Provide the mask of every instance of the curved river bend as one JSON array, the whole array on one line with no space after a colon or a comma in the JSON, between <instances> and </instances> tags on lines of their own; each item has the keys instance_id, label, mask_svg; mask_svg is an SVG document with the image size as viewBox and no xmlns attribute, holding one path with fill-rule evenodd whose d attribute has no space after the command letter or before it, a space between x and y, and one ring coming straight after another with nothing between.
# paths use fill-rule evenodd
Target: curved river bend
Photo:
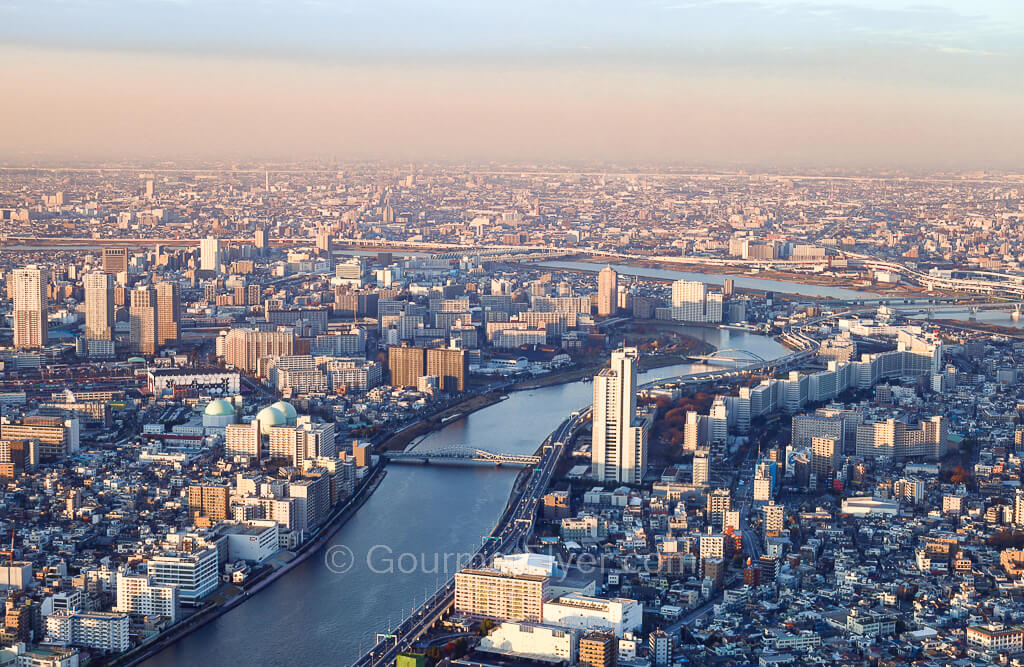
<instances>
[{"instance_id":1,"label":"curved river bend","mask_svg":"<svg viewBox=\"0 0 1024 667\"><path fill-rule=\"evenodd\" d=\"M445 580L445 553L451 571L459 554L473 552L493 526L506 505L517 470L509 468L417 466L391 466L382 484L350 521L341 528L321 554L314 555L249 600L146 661L149 666L253 663L262 665L351 664L372 644L376 633L387 629ZM431 448L454 444L468 444L506 452L529 453L570 413L592 403L592 384L576 382L510 394L509 399L481 410L426 436L418 447ZM784 347L766 337L744 332L688 327L683 331L720 348L746 348L768 359L787 353ZM325 558L342 544L352 550L355 565L345 574L333 573ZM694 372L705 367L684 364L652 370L640 376L642 382Z\"/></svg>"}]
</instances>

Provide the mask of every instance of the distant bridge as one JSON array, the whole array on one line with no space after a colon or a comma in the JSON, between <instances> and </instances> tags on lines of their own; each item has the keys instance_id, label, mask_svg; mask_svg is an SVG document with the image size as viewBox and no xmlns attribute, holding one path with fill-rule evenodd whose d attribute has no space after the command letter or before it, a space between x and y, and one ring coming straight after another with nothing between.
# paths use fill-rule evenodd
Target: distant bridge
<instances>
[{"instance_id":1,"label":"distant bridge","mask_svg":"<svg viewBox=\"0 0 1024 667\"><path fill-rule=\"evenodd\" d=\"M748 350L738 349L721 349L715 351L710 354L690 357L691 360L701 362L710 365L726 364L729 365L740 363L758 362L765 363L769 361L756 353Z\"/></svg>"},{"instance_id":2,"label":"distant bridge","mask_svg":"<svg viewBox=\"0 0 1024 667\"><path fill-rule=\"evenodd\" d=\"M452 446L434 449L405 451L396 453L389 453L385 455L392 463L417 463L421 464L432 463L476 463L498 465L536 466L540 461L539 456L510 454L465 446Z\"/></svg>"}]
</instances>

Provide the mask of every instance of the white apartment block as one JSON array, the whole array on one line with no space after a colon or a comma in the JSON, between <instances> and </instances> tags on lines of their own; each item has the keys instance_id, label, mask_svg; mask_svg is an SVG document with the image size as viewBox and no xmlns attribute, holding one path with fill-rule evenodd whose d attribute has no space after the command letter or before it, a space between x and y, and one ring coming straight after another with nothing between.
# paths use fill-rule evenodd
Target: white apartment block
<instances>
[{"instance_id":1,"label":"white apartment block","mask_svg":"<svg viewBox=\"0 0 1024 667\"><path fill-rule=\"evenodd\" d=\"M548 577L533 575L508 575L492 569L464 569L455 575L455 596L454 607L456 613L473 617L513 621L542 621L542 605L547 596Z\"/></svg>"},{"instance_id":2,"label":"white apartment block","mask_svg":"<svg viewBox=\"0 0 1024 667\"><path fill-rule=\"evenodd\" d=\"M126 613L104 612L74 612L66 610L58 610L46 618L46 635L52 641L57 643L90 648L105 652L118 653L125 651L129 648L129 617Z\"/></svg>"},{"instance_id":3,"label":"white apartment block","mask_svg":"<svg viewBox=\"0 0 1024 667\"><path fill-rule=\"evenodd\" d=\"M145 575L130 575L118 571L116 583L117 590L115 611L144 617L161 616L168 618L173 623L177 621L179 611L178 588L175 584L158 584L152 577Z\"/></svg>"}]
</instances>

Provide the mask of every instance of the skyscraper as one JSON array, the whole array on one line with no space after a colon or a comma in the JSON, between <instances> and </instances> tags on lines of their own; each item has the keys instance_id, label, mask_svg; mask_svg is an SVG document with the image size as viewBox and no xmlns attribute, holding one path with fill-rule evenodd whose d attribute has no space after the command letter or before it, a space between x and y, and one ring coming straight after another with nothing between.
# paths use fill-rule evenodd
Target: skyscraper
<instances>
[{"instance_id":1,"label":"skyscraper","mask_svg":"<svg viewBox=\"0 0 1024 667\"><path fill-rule=\"evenodd\" d=\"M48 305L47 289L49 281L49 270L33 265L13 271L14 292L13 296L14 314L14 344L16 348L28 349L45 347L48 342L47 309Z\"/></svg>"},{"instance_id":2,"label":"skyscraper","mask_svg":"<svg viewBox=\"0 0 1024 667\"><path fill-rule=\"evenodd\" d=\"M610 367L601 370L594 380L592 462L592 473L594 478L603 481L629 483L641 483L646 468L647 444L650 421L646 418L637 416L636 405L636 363L638 356L637 348L623 348L612 352Z\"/></svg>"},{"instance_id":3,"label":"skyscraper","mask_svg":"<svg viewBox=\"0 0 1024 667\"><path fill-rule=\"evenodd\" d=\"M258 227L254 232L254 244L256 249L262 254L264 254L268 246L268 234L266 229L262 227Z\"/></svg>"},{"instance_id":4,"label":"skyscraper","mask_svg":"<svg viewBox=\"0 0 1024 667\"><path fill-rule=\"evenodd\" d=\"M606 317L613 315L616 311L618 287L618 275L616 271L609 266L606 267L600 271L598 278L598 298L597 307L598 315Z\"/></svg>"},{"instance_id":5,"label":"skyscraper","mask_svg":"<svg viewBox=\"0 0 1024 667\"><path fill-rule=\"evenodd\" d=\"M158 323L156 290L150 286L146 285L132 290L129 315L130 323L130 346L132 351L141 354L155 354L158 349Z\"/></svg>"},{"instance_id":6,"label":"skyscraper","mask_svg":"<svg viewBox=\"0 0 1024 667\"><path fill-rule=\"evenodd\" d=\"M178 343L179 337L180 309L180 285L175 281L167 281L156 284L157 308L157 338L158 346L162 347L168 344L174 345Z\"/></svg>"},{"instance_id":7,"label":"skyscraper","mask_svg":"<svg viewBox=\"0 0 1024 667\"><path fill-rule=\"evenodd\" d=\"M101 271L94 271L85 275L83 281L85 296L85 335L88 340L112 340L114 317L114 287L112 275Z\"/></svg>"},{"instance_id":8,"label":"skyscraper","mask_svg":"<svg viewBox=\"0 0 1024 667\"><path fill-rule=\"evenodd\" d=\"M200 251L200 270L219 272L221 261L221 252L219 239L210 237L201 240Z\"/></svg>"},{"instance_id":9,"label":"skyscraper","mask_svg":"<svg viewBox=\"0 0 1024 667\"><path fill-rule=\"evenodd\" d=\"M118 247L103 248L103 271L112 274L119 274L127 271L127 249Z\"/></svg>"}]
</instances>

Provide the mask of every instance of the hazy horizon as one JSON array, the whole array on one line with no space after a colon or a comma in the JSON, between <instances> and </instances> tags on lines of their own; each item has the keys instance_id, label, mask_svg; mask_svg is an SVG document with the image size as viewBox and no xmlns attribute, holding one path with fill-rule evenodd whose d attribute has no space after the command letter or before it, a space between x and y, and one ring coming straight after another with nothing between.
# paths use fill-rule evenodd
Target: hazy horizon
<instances>
[{"instance_id":1,"label":"hazy horizon","mask_svg":"<svg viewBox=\"0 0 1024 667\"><path fill-rule=\"evenodd\" d=\"M38 159L483 160L644 162L929 169L1019 169L1023 146L1024 10L1009 2L957 2L776 0L616 2L328 2L147 0L135 3L106 0L0 0L0 83L9 95L1 113L0 160L13 163Z\"/></svg>"}]
</instances>

